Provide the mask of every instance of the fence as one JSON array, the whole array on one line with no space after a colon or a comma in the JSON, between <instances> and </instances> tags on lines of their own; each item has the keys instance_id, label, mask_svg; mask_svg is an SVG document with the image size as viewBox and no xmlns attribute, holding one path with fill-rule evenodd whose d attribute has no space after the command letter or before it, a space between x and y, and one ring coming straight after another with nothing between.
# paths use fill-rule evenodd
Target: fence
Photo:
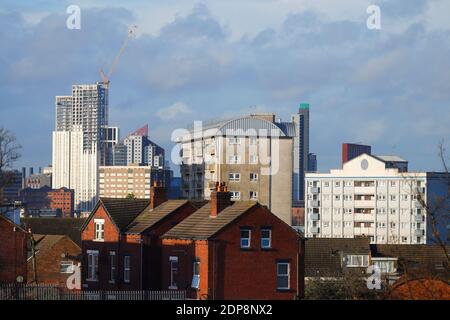
<instances>
[{"instance_id":1,"label":"fence","mask_svg":"<svg viewBox=\"0 0 450 320\"><path fill-rule=\"evenodd\" d=\"M0 285L0 300L186 300L186 291L176 291L172 290L158 291L88 291L70 290L55 285L33 285L29 284L25 285L10 284L6 285Z\"/></svg>"}]
</instances>

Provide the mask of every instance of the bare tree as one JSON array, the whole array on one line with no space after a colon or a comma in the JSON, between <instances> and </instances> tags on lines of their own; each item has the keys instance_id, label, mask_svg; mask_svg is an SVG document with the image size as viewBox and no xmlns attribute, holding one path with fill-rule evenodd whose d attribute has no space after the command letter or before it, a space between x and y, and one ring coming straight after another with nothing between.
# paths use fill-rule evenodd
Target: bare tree
<instances>
[{"instance_id":1,"label":"bare tree","mask_svg":"<svg viewBox=\"0 0 450 320\"><path fill-rule=\"evenodd\" d=\"M14 164L21 156L20 152L21 146L17 142L15 135L8 130L0 126L0 207L4 202L4 188L9 186L12 182L14 176L11 170Z\"/></svg>"}]
</instances>

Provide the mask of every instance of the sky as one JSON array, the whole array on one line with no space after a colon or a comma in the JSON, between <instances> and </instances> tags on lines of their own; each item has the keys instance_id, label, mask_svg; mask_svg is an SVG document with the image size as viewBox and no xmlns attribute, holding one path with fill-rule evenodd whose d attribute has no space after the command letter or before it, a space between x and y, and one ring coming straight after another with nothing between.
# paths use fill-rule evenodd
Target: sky
<instances>
[{"instance_id":1,"label":"sky","mask_svg":"<svg viewBox=\"0 0 450 320\"><path fill-rule=\"evenodd\" d=\"M93 83L100 80L98 69L108 70L126 37L129 26L137 25L136 37L132 38L110 80L110 125L119 126L123 136L148 123L150 138L164 147L169 154L173 146L171 135L174 129L187 127L195 120L206 121L257 112L273 112L287 122L297 110L300 102L308 102L310 106L310 151L317 154L319 171L340 167L341 143L348 142L371 144L373 152L380 155L395 154L409 160L411 170L442 171L437 147L442 140L449 149L450 139L450 2L446 0L230 0L194 1L189 0L135 1L101 0L97 1L1 0L0 8L0 124L15 134L22 147L22 157L15 166L43 167L51 163L51 136L55 120L55 95L70 95L72 84ZM381 30L370 30L365 23L369 16L366 10L369 5L379 5L381 12ZM66 10L72 4L81 8L81 29L70 30L65 26L69 15Z\"/></svg>"}]
</instances>

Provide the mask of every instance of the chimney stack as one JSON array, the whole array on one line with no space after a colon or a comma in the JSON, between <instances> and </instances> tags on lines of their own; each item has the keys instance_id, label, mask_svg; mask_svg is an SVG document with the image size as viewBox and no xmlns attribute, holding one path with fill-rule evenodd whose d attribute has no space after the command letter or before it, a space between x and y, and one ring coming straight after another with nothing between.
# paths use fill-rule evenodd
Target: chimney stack
<instances>
[{"instance_id":1,"label":"chimney stack","mask_svg":"<svg viewBox=\"0 0 450 320\"><path fill-rule=\"evenodd\" d=\"M213 217L217 217L218 214L224 209L232 204L231 199L231 194L232 193L228 192L227 187L224 182L220 183L216 182L215 190L211 193L211 198L210 205L211 209L210 216Z\"/></svg>"},{"instance_id":2,"label":"chimney stack","mask_svg":"<svg viewBox=\"0 0 450 320\"><path fill-rule=\"evenodd\" d=\"M153 209L160 205L161 204L167 201L166 191L164 187L162 186L158 186L158 185L157 181L154 181L153 185L150 189L150 208Z\"/></svg>"}]
</instances>

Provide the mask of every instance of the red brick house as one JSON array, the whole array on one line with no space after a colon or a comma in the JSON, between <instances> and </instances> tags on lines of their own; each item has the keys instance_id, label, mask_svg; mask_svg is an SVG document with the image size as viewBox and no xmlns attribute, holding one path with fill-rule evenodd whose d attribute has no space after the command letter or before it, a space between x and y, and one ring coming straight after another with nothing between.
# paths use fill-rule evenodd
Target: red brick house
<instances>
[{"instance_id":1,"label":"red brick house","mask_svg":"<svg viewBox=\"0 0 450 320\"><path fill-rule=\"evenodd\" d=\"M211 201L198 210L162 236L163 241L162 260L162 289L189 290L191 298L204 299L292 299L303 296L304 288L303 280L304 242L298 233L263 206L253 201L245 201L231 202L229 192L223 187L211 193Z\"/></svg>"},{"instance_id":2,"label":"red brick house","mask_svg":"<svg viewBox=\"0 0 450 320\"><path fill-rule=\"evenodd\" d=\"M31 249L29 250L28 267L28 283L49 284L59 285L65 288L68 277L74 273L74 269L80 261L81 250L79 246L75 243L66 235L47 235L33 234L35 256L34 260Z\"/></svg>"},{"instance_id":3,"label":"red brick house","mask_svg":"<svg viewBox=\"0 0 450 320\"><path fill-rule=\"evenodd\" d=\"M150 199L133 199L101 198L92 212L82 227L82 285L85 290L134 290L149 289L154 290L161 289L160 273L161 241L160 236L192 213L197 209L192 203L186 200L166 200L164 187L152 187L150 193Z\"/></svg>"},{"instance_id":4,"label":"red brick house","mask_svg":"<svg viewBox=\"0 0 450 320\"><path fill-rule=\"evenodd\" d=\"M27 281L27 245L29 238L29 233L8 219L0 215L0 283L16 283L18 280Z\"/></svg>"}]
</instances>

